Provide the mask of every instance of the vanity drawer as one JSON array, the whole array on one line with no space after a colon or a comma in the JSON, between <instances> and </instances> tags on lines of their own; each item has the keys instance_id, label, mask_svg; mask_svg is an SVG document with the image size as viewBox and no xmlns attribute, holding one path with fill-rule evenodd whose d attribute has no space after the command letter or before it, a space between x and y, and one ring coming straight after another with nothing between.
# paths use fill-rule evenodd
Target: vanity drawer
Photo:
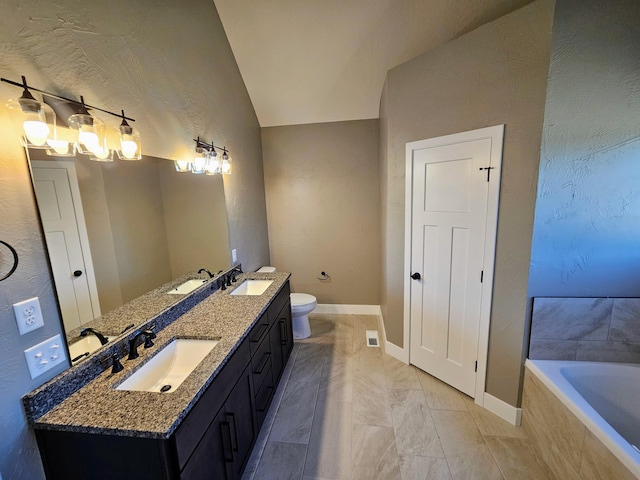
<instances>
[{"instance_id":1,"label":"vanity drawer","mask_svg":"<svg viewBox=\"0 0 640 480\"><path fill-rule=\"evenodd\" d=\"M281 290L277 295L268 308L267 313L269 317L269 322L272 326L276 321L284 305L289 301L290 297L290 286L288 280L283 286Z\"/></svg>"},{"instance_id":2,"label":"vanity drawer","mask_svg":"<svg viewBox=\"0 0 640 480\"><path fill-rule=\"evenodd\" d=\"M269 336L267 334L251 359L252 374L252 378L254 389L257 392L267 377L269 379L272 365L272 357L271 344L269 340Z\"/></svg>"},{"instance_id":3,"label":"vanity drawer","mask_svg":"<svg viewBox=\"0 0 640 480\"><path fill-rule=\"evenodd\" d=\"M265 418L273 396L275 389L272 379L272 370L269 366L266 379L261 386L256 392L255 399L255 406L256 412L257 428L260 429Z\"/></svg>"},{"instance_id":4,"label":"vanity drawer","mask_svg":"<svg viewBox=\"0 0 640 480\"><path fill-rule=\"evenodd\" d=\"M251 330L248 337L251 351L251 356L254 356L261 346L264 339L267 338L270 324L268 316L265 312L256 323Z\"/></svg>"}]
</instances>

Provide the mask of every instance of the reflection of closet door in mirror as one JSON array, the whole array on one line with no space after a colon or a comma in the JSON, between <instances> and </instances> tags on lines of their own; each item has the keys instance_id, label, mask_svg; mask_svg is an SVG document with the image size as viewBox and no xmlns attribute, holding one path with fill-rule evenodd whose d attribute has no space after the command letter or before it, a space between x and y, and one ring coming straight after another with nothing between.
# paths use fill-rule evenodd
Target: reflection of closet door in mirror
<instances>
[{"instance_id":1,"label":"reflection of closet door in mirror","mask_svg":"<svg viewBox=\"0 0 640 480\"><path fill-rule=\"evenodd\" d=\"M64 324L67 331L72 330L100 315L100 310L94 274L74 162L66 161L32 161L32 168L34 185L51 264L52 271Z\"/></svg>"}]
</instances>

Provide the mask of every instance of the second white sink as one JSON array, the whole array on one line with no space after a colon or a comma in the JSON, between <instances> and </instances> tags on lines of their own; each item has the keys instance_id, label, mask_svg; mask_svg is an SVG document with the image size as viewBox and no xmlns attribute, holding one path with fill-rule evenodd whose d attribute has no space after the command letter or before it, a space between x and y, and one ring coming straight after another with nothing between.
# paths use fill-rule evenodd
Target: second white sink
<instances>
[{"instance_id":1,"label":"second white sink","mask_svg":"<svg viewBox=\"0 0 640 480\"><path fill-rule=\"evenodd\" d=\"M177 339L172 341L130 377L115 388L119 390L128 390L154 392L171 392L175 391L216 345L219 340L205 340Z\"/></svg>"},{"instance_id":2,"label":"second white sink","mask_svg":"<svg viewBox=\"0 0 640 480\"><path fill-rule=\"evenodd\" d=\"M273 280L246 280L236 287L229 295L262 295L266 290L273 282Z\"/></svg>"},{"instance_id":3,"label":"second white sink","mask_svg":"<svg viewBox=\"0 0 640 480\"><path fill-rule=\"evenodd\" d=\"M185 294L189 293L203 285L208 280L198 279L192 279L183 283L177 287L167 292L169 294Z\"/></svg>"}]
</instances>

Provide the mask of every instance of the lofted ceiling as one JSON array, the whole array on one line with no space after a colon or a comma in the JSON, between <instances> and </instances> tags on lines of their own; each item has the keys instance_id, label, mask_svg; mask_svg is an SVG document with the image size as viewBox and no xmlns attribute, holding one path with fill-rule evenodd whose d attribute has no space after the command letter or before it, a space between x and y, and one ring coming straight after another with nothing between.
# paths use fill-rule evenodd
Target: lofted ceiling
<instances>
[{"instance_id":1,"label":"lofted ceiling","mask_svg":"<svg viewBox=\"0 0 640 480\"><path fill-rule=\"evenodd\" d=\"M377 118L381 93L387 71L433 48L527 4L532 0L214 0L261 127Z\"/></svg>"}]
</instances>

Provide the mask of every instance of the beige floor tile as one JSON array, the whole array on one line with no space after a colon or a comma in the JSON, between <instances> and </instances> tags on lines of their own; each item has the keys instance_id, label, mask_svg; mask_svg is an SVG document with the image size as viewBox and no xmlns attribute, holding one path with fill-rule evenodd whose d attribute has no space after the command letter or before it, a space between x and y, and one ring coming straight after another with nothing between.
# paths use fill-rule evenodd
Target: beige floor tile
<instances>
[{"instance_id":1,"label":"beige floor tile","mask_svg":"<svg viewBox=\"0 0 640 480\"><path fill-rule=\"evenodd\" d=\"M348 402L319 401L315 411L308 451L304 471L305 476L333 479L351 479L352 451L352 405Z\"/></svg>"},{"instance_id":2,"label":"beige floor tile","mask_svg":"<svg viewBox=\"0 0 640 480\"><path fill-rule=\"evenodd\" d=\"M330 351L330 347L326 345L310 344L300 344L295 362L289 379L289 383L301 382L312 383L319 383L322 375L322 371L325 357Z\"/></svg>"},{"instance_id":3,"label":"beige floor tile","mask_svg":"<svg viewBox=\"0 0 640 480\"><path fill-rule=\"evenodd\" d=\"M307 446L305 445L268 441L263 454L253 477L254 480L297 480L302 478L304 462Z\"/></svg>"},{"instance_id":4,"label":"beige floor tile","mask_svg":"<svg viewBox=\"0 0 640 480\"><path fill-rule=\"evenodd\" d=\"M451 480L448 464L444 458L440 458L400 455L400 468L402 480Z\"/></svg>"},{"instance_id":5,"label":"beige floor tile","mask_svg":"<svg viewBox=\"0 0 640 480\"><path fill-rule=\"evenodd\" d=\"M527 435L522 426L515 426L504 420L486 409L475 404L474 399L465 396L464 400L481 433L485 436L514 437L515 438L527 438Z\"/></svg>"},{"instance_id":6,"label":"beige floor tile","mask_svg":"<svg viewBox=\"0 0 640 480\"><path fill-rule=\"evenodd\" d=\"M354 425L352 442L353 468L352 479L358 479L369 480L373 479L380 480L391 480L400 479L399 460L396 448L395 439L393 428L362 425Z\"/></svg>"},{"instance_id":7,"label":"beige floor tile","mask_svg":"<svg viewBox=\"0 0 640 480\"><path fill-rule=\"evenodd\" d=\"M455 455L447 455L446 457L453 480L505 480L490 452L487 444L481 444L466 450L465 454Z\"/></svg>"},{"instance_id":8,"label":"beige floor tile","mask_svg":"<svg viewBox=\"0 0 640 480\"><path fill-rule=\"evenodd\" d=\"M364 425L392 426L391 411L386 389L380 383L378 377L370 372L365 374L356 372L354 375L353 394L353 423Z\"/></svg>"},{"instance_id":9,"label":"beige floor tile","mask_svg":"<svg viewBox=\"0 0 640 480\"><path fill-rule=\"evenodd\" d=\"M484 438L477 427L473 418L469 412L465 412L441 410L432 410L431 412L440 440L443 449L446 456L453 455L463 455L467 451L472 451L479 446L484 445Z\"/></svg>"},{"instance_id":10,"label":"beige floor tile","mask_svg":"<svg viewBox=\"0 0 640 480\"><path fill-rule=\"evenodd\" d=\"M518 438L496 437L487 437L486 442L494 458L506 480L554 480L552 475L544 462L538 458L532 444L528 439Z\"/></svg>"},{"instance_id":11,"label":"beige floor tile","mask_svg":"<svg viewBox=\"0 0 640 480\"><path fill-rule=\"evenodd\" d=\"M464 400L464 395L457 390L436 378L416 368L416 373L420 381L425 396L430 409L443 410L447 410L468 411L467 407Z\"/></svg>"},{"instance_id":12,"label":"beige floor tile","mask_svg":"<svg viewBox=\"0 0 640 480\"><path fill-rule=\"evenodd\" d=\"M421 391L411 390L396 390L389 393L396 443L399 455L421 456L428 457L444 457L444 453L440 444L438 433L423 395Z\"/></svg>"},{"instance_id":13,"label":"beige floor tile","mask_svg":"<svg viewBox=\"0 0 640 480\"><path fill-rule=\"evenodd\" d=\"M270 441L307 444L309 440L316 403L319 383L309 383L299 382L293 383L289 382L286 387L281 403L276 414L269 438Z\"/></svg>"},{"instance_id":14,"label":"beige floor tile","mask_svg":"<svg viewBox=\"0 0 640 480\"><path fill-rule=\"evenodd\" d=\"M388 389L395 389L418 390L422 389L415 367L408 365L386 354L383 357L383 363L385 371L385 376Z\"/></svg>"},{"instance_id":15,"label":"beige floor tile","mask_svg":"<svg viewBox=\"0 0 640 480\"><path fill-rule=\"evenodd\" d=\"M336 354L326 358L324 362L318 397L329 399L333 401L341 401L352 402L353 398L353 378L354 372L353 361L353 357L346 357L340 354Z\"/></svg>"}]
</instances>

